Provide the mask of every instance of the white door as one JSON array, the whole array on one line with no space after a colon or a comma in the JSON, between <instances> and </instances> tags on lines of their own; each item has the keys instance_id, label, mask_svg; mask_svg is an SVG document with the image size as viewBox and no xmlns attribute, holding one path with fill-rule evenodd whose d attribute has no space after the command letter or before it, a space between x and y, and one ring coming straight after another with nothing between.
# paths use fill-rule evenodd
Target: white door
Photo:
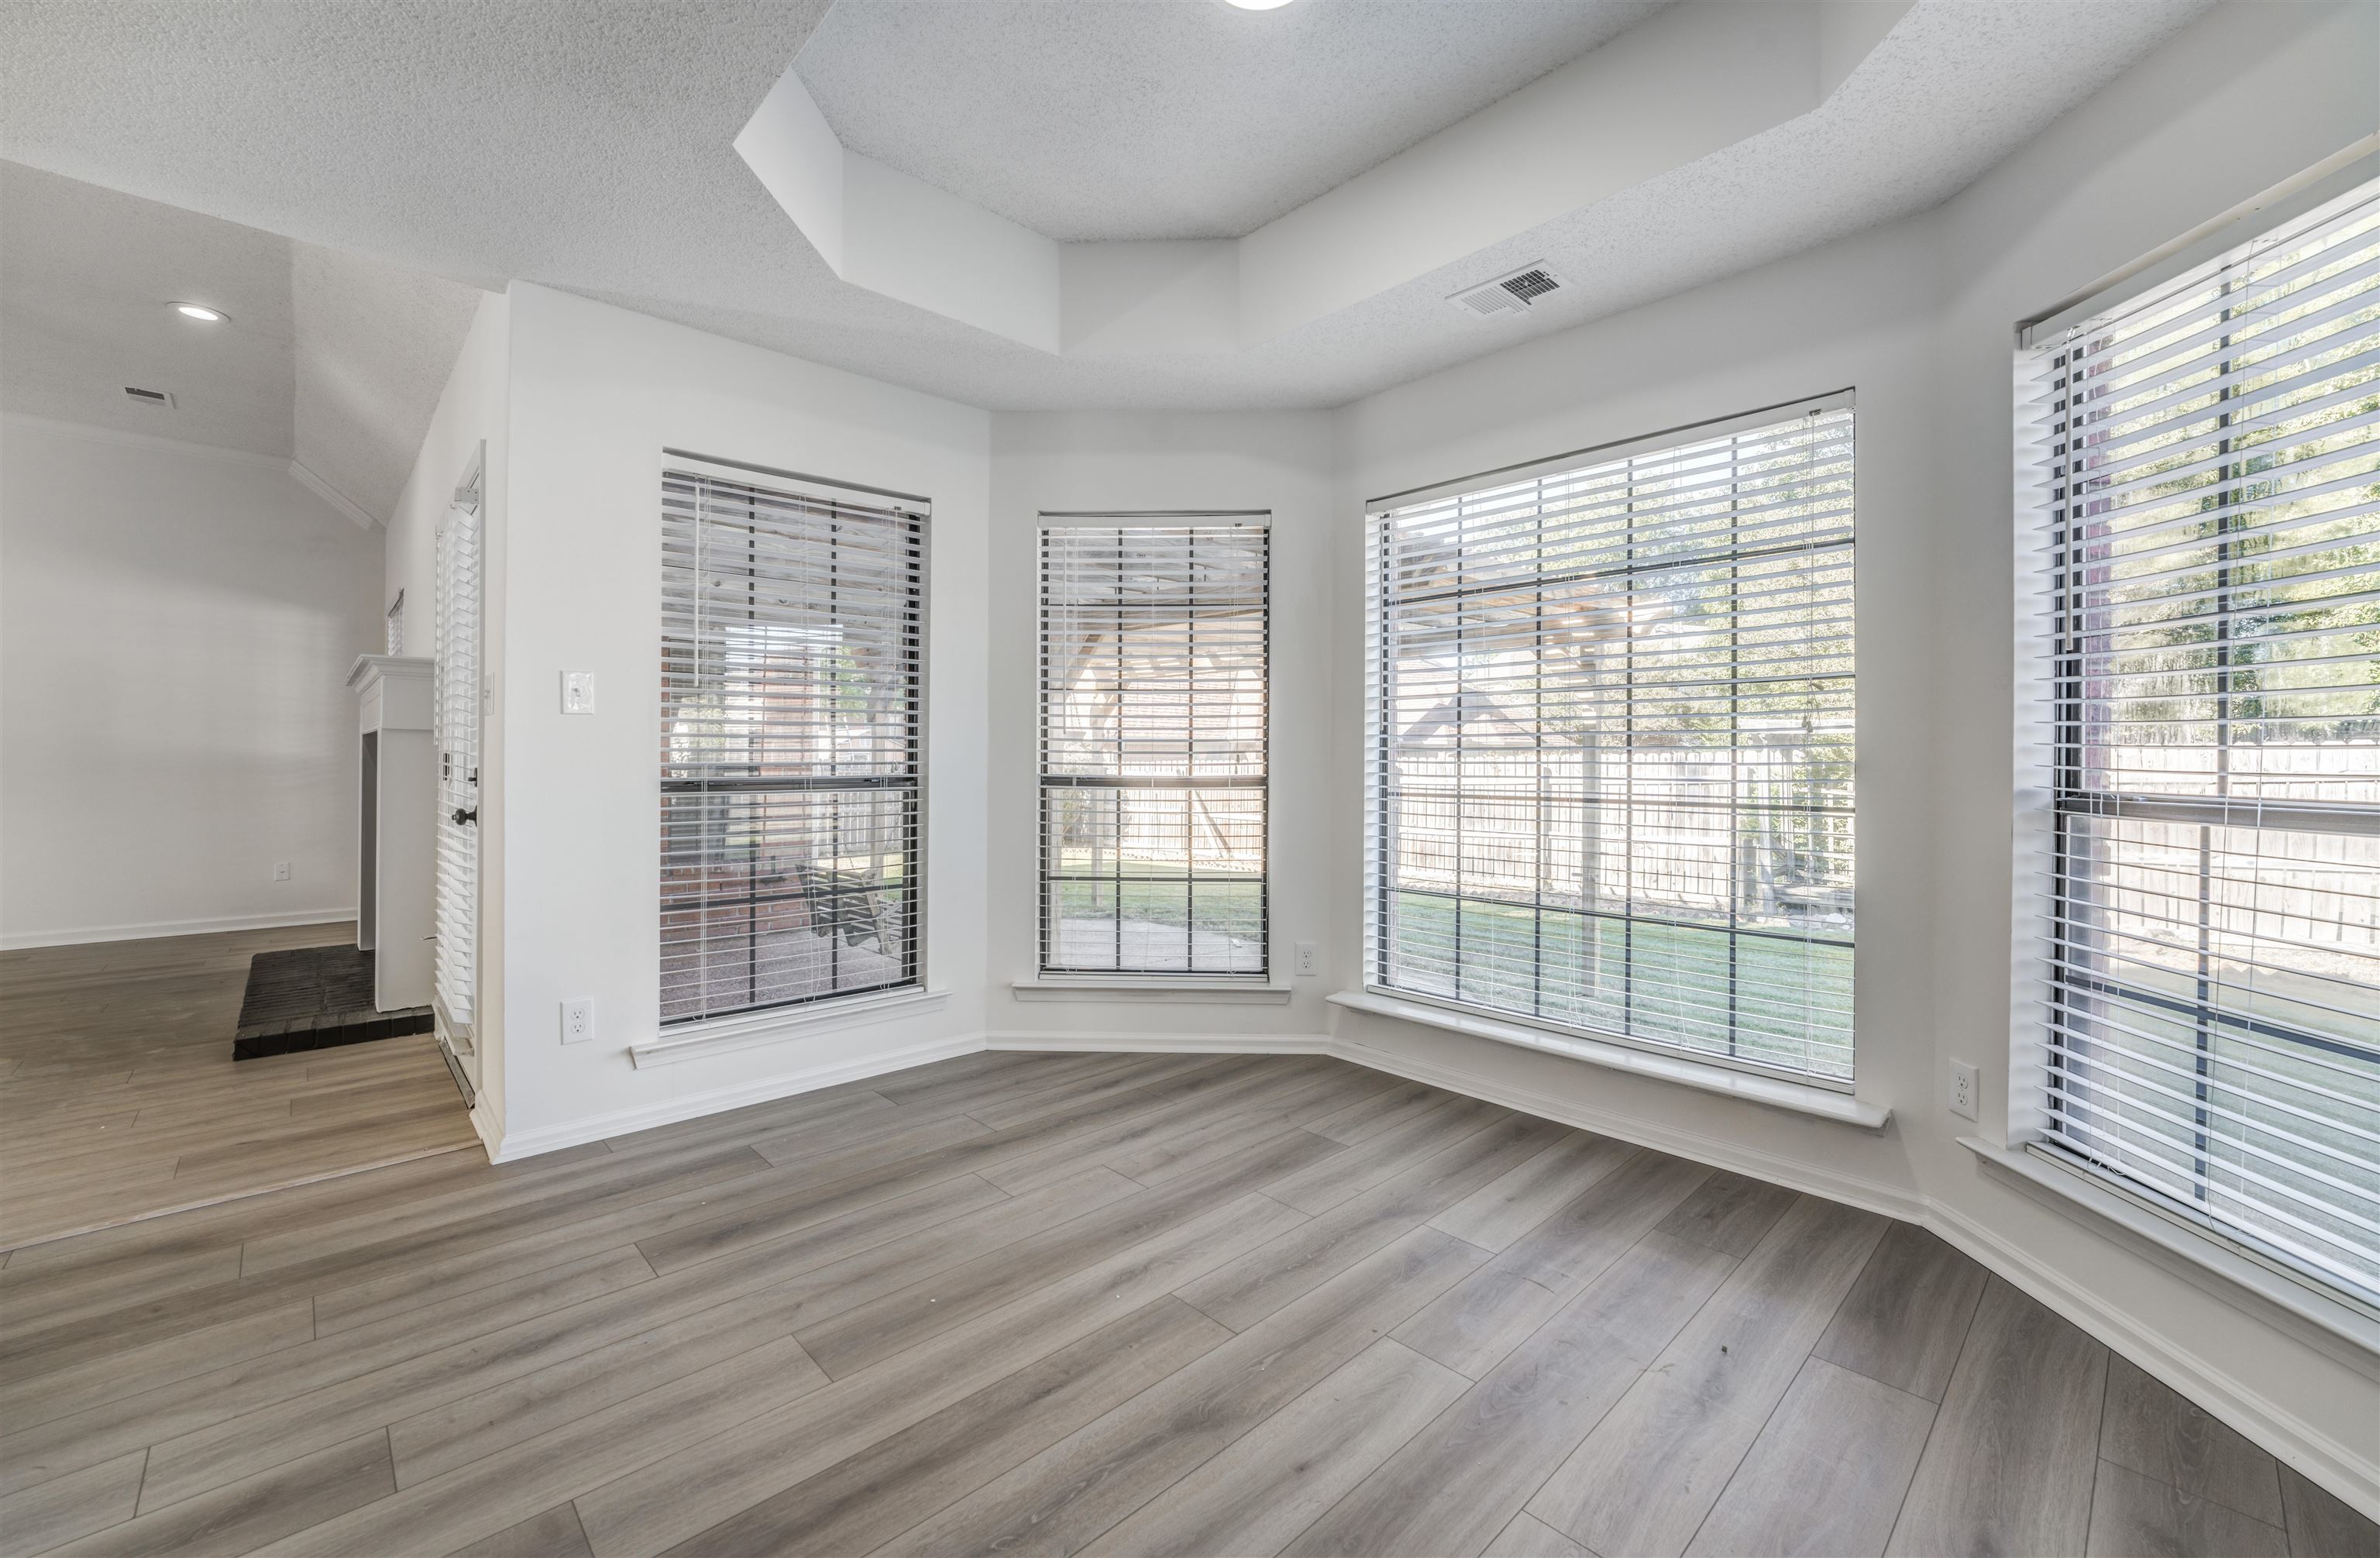
<instances>
[{"instance_id":1,"label":"white door","mask_svg":"<svg viewBox=\"0 0 2380 1558\"><path fill-rule=\"evenodd\" d=\"M475 1088L480 1084L475 1043L481 683L481 536L484 509L480 471L476 465L438 529L435 544L435 733L439 767L439 809L436 838L435 991L451 1044Z\"/></svg>"}]
</instances>

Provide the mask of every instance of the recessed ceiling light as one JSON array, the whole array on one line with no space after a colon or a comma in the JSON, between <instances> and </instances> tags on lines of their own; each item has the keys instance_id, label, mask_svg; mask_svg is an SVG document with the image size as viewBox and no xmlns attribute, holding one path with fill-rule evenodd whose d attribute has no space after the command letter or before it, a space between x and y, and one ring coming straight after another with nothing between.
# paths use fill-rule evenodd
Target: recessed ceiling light
<instances>
[{"instance_id":1,"label":"recessed ceiling light","mask_svg":"<svg viewBox=\"0 0 2380 1558\"><path fill-rule=\"evenodd\" d=\"M1239 8L1255 11L1266 11L1278 8L1290 3L1290 0L1228 0L1228 3Z\"/></svg>"},{"instance_id":2,"label":"recessed ceiling light","mask_svg":"<svg viewBox=\"0 0 2380 1558\"><path fill-rule=\"evenodd\" d=\"M227 316L216 310L203 305L188 302L176 302L171 305L175 311L189 319L206 323L227 323Z\"/></svg>"}]
</instances>

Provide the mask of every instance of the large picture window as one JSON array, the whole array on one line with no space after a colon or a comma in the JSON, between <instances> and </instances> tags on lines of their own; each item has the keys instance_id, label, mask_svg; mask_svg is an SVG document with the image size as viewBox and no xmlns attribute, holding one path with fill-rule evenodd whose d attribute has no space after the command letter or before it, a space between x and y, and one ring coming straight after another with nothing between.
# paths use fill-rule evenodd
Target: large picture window
<instances>
[{"instance_id":1,"label":"large picture window","mask_svg":"<svg viewBox=\"0 0 2380 1558\"><path fill-rule=\"evenodd\" d=\"M1265 516L1045 516L1040 541L1041 817L1041 968L1054 973L1261 975L1268 969L1267 797L1269 529Z\"/></svg>"},{"instance_id":2,"label":"large picture window","mask_svg":"<svg viewBox=\"0 0 2380 1558\"><path fill-rule=\"evenodd\" d=\"M2037 669L2050 838L2042 1143L2168 1208L2332 1285L2380 1296L2380 188L2367 186L2214 261L2045 336L2028 354L2034 469L2046 533Z\"/></svg>"},{"instance_id":3,"label":"large picture window","mask_svg":"<svg viewBox=\"0 0 2380 1558\"><path fill-rule=\"evenodd\" d=\"M923 501L797 479L740 474L672 458L662 481L662 1016L665 1024L916 983L919 970L922 620L927 507Z\"/></svg>"},{"instance_id":4,"label":"large picture window","mask_svg":"<svg viewBox=\"0 0 2380 1558\"><path fill-rule=\"evenodd\" d=\"M1523 477L1499 477L1374 505L1370 553L1368 979L1373 987L1772 1072L1848 1085L1853 1071L1853 420L1847 396Z\"/></svg>"}]
</instances>

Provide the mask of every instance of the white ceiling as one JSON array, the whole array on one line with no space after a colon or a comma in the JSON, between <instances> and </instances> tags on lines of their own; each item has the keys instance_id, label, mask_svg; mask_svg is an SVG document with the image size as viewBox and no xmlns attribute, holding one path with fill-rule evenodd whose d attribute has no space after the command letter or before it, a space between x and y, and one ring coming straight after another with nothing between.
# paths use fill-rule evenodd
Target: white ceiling
<instances>
[{"instance_id":1,"label":"white ceiling","mask_svg":"<svg viewBox=\"0 0 2380 1558\"><path fill-rule=\"evenodd\" d=\"M1627 30L1663 0L1318 0L1256 14L1220 4L1137 0L1058 6L1043 0L838 0L800 52L795 67L843 144L1060 241L1241 237Z\"/></svg>"},{"instance_id":2,"label":"white ceiling","mask_svg":"<svg viewBox=\"0 0 2380 1558\"><path fill-rule=\"evenodd\" d=\"M294 324L286 238L7 164L0 164L0 406L6 409L286 458L294 453ZM172 313L165 304L177 300L200 302L230 315L230 326L201 324ZM172 411L132 403L122 392L127 384L164 390L177 397Z\"/></svg>"},{"instance_id":3,"label":"white ceiling","mask_svg":"<svg viewBox=\"0 0 2380 1558\"><path fill-rule=\"evenodd\" d=\"M444 5L436 0L14 0L0 8L0 155L292 237L488 286L525 278L989 408L1330 406L1510 344L1727 274L1939 203L2187 23L2211 0L1922 0L1817 110L1244 351L1201 357L1072 358L1034 349L836 279L730 147L735 137L826 11L823 0L593 0L586 5ZM1442 300L1457 285L1536 260L1552 263L1573 286L1517 323L1463 320ZM1147 79L1192 73L1187 45L1208 23L1162 19L1182 9L1264 24L1209 0L1134 0L1087 27L1145 30ZM1367 7L1302 0L1318 33L1303 90L1328 91ZM917 73L953 95L1000 91L1001 67L970 55ZM1174 134L1119 121L1134 94L1119 87L1102 118L1044 135ZM1414 59L1387 91L1415 91L1435 67ZM1172 156L1196 161L1197 138L1183 133ZM1059 55L1045 69L1061 75L1091 63ZM1291 165L1269 189L1312 176ZM1148 221L1148 202L1111 221Z\"/></svg>"},{"instance_id":4,"label":"white ceiling","mask_svg":"<svg viewBox=\"0 0 2380 1558\"><path fill-rule=\"evenodd\" d=\"M7 410L293 459L375 520L391 513L477 303L475 289L8 163L0 165L0 406ZM225 323L200 324L172 312L172 301L201 302L230 316ZM125 385L164 390L176 397L171 409L138 404L123 395Z\"/></svg>"}]
</instances>

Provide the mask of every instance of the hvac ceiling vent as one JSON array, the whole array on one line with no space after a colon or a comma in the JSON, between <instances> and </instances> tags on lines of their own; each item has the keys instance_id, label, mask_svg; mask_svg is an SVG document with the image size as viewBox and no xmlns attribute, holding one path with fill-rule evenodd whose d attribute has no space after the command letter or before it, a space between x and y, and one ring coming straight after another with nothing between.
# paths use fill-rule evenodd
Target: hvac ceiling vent
<instances>
[{"instance_id":1,"label":"hvac ceiling vent","mask_svg":"<svg viewBox=\"0 0 2380 1558\"><path fill-rule=\"evenodd\" d=\"M137 404L170 409L175 408L174 396L168 392L127 385L122 390L128 398Z\"/></svg>"},{"instance_id":2,"label":"hvac ceiling vent","mask_svg":"<svg viewBox=\"0 0 2380 1558\"><path fill-rule=\"evenodd\" d=\"M1561 286L1561 278L1539 264L1526 264L1512 274L1468 287L1446 299L1466 314L1477 314L1482 319L1495 319L1496 314L1525 314L1529 305Z\"/></svg>"},{"instance_id":3,"label":"hvac ceiling vent","mask_svg":"<svg viewBox=\"0 0 2380 1558\"><path fill-rule=\"evenodd\" d=\"M1449 301L1469 314L1483 317L1520 314L1538 299L1562 286L1560 279L1541 264L1533 264L1495 279L1466 288L1450 297Z\"/></svg>"}]
</instances>

